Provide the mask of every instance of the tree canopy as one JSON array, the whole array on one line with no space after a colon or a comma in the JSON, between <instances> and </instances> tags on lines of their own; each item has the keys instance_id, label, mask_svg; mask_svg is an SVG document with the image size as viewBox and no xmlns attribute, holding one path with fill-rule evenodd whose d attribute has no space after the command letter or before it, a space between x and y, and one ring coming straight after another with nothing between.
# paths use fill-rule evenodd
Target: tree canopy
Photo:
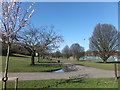
<instances>
[{"instance_id":1,"label":"tree canopy","mask_svg":"<svg viewBox=\"0 0 120 90\"><path fill-rule=\"evenodd\" d=\"M75 43L71 45L70 49L72 53L73 57L74 56L78 61L80 57L84 56L84 48L77 43Z\"/></svg>"},{"instance_id":2,"label":"tree canopy","mask_svg":"<svg viewBox=\"0 0 120 90\"><path fill-rule=\"evenodd\" d=\"M93 51L98 51L96 52L100 54L99 55L104 62L106 62L108 58L112 55L113 55L114 51L118 50L119 43L118 40L118 33L120 33L120 32L117 31L115 27L116 26L114 26L110 24L97 24L95 28L94 29L93 35L90 37L90 49Z\"/></svg>"}]
</instances>

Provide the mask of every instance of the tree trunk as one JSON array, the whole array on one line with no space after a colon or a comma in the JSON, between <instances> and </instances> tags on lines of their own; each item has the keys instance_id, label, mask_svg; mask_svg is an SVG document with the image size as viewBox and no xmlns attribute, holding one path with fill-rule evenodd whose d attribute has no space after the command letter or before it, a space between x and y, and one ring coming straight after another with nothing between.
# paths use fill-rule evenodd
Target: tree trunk
<instances>
[{"instance_id":1,"label":"tree trunk","mask_svg":"<svg viewBox=\"0 0 120 90\"><path fill-rule=\"evenodd\" d=\"M107 57L103 55L102 54L101 58L105 64L107 61L107 59L110 57Z\"/></svg>"},{"instance_id":2,"label":"tree trunk","mask_svg":"<svg viewBox=\"0 0 120 90\"><path fill-rule=\"evenodd\" d=\"M6 63L4 76L2 80L3 80L3 86L4 90L6 90L6 86L8 78L8 74L7 76L8 72L9 59L10 49L10 45L8 41L7 55L6 58Z\"/></svg>"},{"instance_id":3,"label":"tree trunk","mask_svg":"<svg viewBox=\"0 0 120 90\"><path fill-rule=\"evenodd\" d=\"M31 65L35 65L34 59L35 53L33 52L31 56Z\"/></svg>"},{"instance_id":4,"label":"tree trunk","mask_svg":"<svg viewBox=\"0 0 120 90\"><path fill-rule=\"evenodd\" d=\"M106 63L109 57L104 57L103 60L104 63Z\"/></svg>"},{"instance_id":5,"label":"tree trunk","mask_svg":"<svg viewBox=\"0 0 120 90\"><path fill-rule=\"evenodd\" d=\"M77 58L77 61L79 61L79 58Z\"/></svg>"},{"instance_id":6,"label":"tree trunk","mask_svg":"<svg viewBox=\"0 0 120 90\"><path fill-rule=\"evenodd\" d=\"M69 57L66 58L69 59Z\"/></svg>"},{"instance_id":7,"label":"tree trunk","mask_svg":"<svg viewBox=\"0 0 120 90\"><path fill-rule=\"evenodd\" d=\"M107 61L107 59L103 59L103 62L106 63Z\"/></svg>"},{"instance_id":8,"label":"tree trunk","mask_svg":"<svg viewBox=\"0 0 120 90\"><path fill-rule=\"evenodd\" d=\"M45 58L45 56L41 56L43 57L44 60Z\"/></svg>"},{"instance_id":9,"label":"tree trunk","mask_svg":"<svg viewBox=\"0 0 120 90\"><path fill-rule=\"evenodd\" d=\"M38 63L40 63L40 56L38 52Z\"/></svg>"}]
</instances>

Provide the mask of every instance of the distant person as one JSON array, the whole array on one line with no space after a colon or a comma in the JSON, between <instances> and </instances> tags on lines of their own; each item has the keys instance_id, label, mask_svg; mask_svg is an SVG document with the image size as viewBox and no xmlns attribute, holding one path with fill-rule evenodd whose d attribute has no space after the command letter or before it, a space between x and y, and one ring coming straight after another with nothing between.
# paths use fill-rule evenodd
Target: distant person
<instances>
[{"instance_id":1,"label":"distant person","mask_svg":"<svg viewBox=\"0 0 120 90\"><path fill-rule=\"evenodd\" d=\"M116 56L115 61L118 61L117 57Z\"/></svg>"},{"instance_id":2,"label":"distant person","mask_svg":"<svg viewBox=\"0 0 120 90\"><path fill-rule=\"evenodd\" d=\"M38 56L38 53L36 53L36 56Z\"/></svg>"}]
</instances>

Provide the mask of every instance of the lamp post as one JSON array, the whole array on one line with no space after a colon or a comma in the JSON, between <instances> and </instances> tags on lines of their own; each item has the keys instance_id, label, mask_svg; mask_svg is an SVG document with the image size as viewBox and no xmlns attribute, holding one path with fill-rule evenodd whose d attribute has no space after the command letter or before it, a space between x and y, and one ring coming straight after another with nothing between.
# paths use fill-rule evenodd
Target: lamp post
<instances>
[{"instance_id":1,"label":"lamp post","mask_svg":"<svg viewBox=\"0 0 120 90\"><path fill-rule=\"evenodd\" d=\"M84 60L86 60L86 51L84 54ZM84 45L85 43L85 37L84 39Z\"/></svg>"}]
</instances>

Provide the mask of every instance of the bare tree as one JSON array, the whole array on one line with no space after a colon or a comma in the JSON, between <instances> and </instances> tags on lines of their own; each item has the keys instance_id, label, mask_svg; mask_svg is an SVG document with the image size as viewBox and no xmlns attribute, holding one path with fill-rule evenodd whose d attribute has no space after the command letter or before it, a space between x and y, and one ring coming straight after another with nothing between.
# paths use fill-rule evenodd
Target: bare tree
<instances>
[{"instance_id":1,"label":"bare tree","mask_svg":"<svg viewBox=\"0 0 120 90\"><path fill-rule=\"evenodd\" d=\"M0 32L2 33L5 38L5 43L6 43L8 48L7 49L6 65L5 69L5 73L3 79L4 83L3 86L5 90L6 88L6 83L8 79L7 73L8 71L9 58L10 46L14 39L15 40L16 38L18 33L22 28L23 27L27 26L29 24L28 21L31 17L34 12L34 10L31 10L31 9L33 5L33 4L29 6L29 7L25 9L26 8L22 8L21 2L17 2L17 0L13 0L9 1L7 0L4 0L0 1L0 2L2 10L1 16L0 20L2 24L0 28Z\"/></svg>"},{"instance_id":2,"label":"bare tree","mask_svg":"<svg viewBox=\"0 0 120 90\"><path fill-rule=\"evenodd\" d=\"M58 49L55 53L55 57L58 58L60 58L62 54L61 53Z\"/></svg>"},{"instance_id":3,"label":"bare tree","mask_svg":"<svg viewBox=\"0 0 120 90\"><path fill-rule=\"evenodd\" d=\"M40 55L44 57L48 50L51 50L56 47L56 44L62 41L62 37L61 36L56 34L53 30L53 27L51 27L48 31L48 27L37 28L31 27L29 29L23 32L22 37L21 43L24 43L25 46L24 47L28 50L31 55L31 65L35 65L34 58L36 51L38 54L38 62L40 62L39 59L40 59L39 57Z\"/></svg>"},{"instance_id":4,"label":"bare tree","mask_svg":"<svg viewBox=\"0 0 120 90\"><path fill-rule=\"evenodd\" d=\"M67 56L67 60L71 55L71 52L69 46L67 45L63 48L62 53L66 58Z\"/></svg>"},{"instance_id":5,"label":"bare tree","mask_svg":"<svg viewBox=\"0 0 120 90\"><path fill-rule=\"evenodd\" d=\"M90 39L90 49L97 52L98 53L99 53L100 58L105 62L107 62L107 60L112 54L113 56L114 50L115 52L118 48L119 43L118 42L118 33L119 33L113 25L109 24L97 24L94 30L93 34Z\"/></svg>"},{"instance_id":6,"label":"bare tree","mask_svg":"<svg viewBox=\"0 0 120 90\"><path fill-rule=\"evenodd\" d=\"M31 65L35 65L34 59L37 48L38 49L37 45L41 42L41 38L42 38L40 30L37 28L32 27L34 26L29 26L29 29L23 32L22 35L21 40L22 46L23 44L26 49L31 55Z\"/></svg>"},{"instance_id":7,"label":"bare tree","mask_svg":"<svg viewBox=\"0 0 120 90\"><path fill-rule=\"evenodd\" d=\"M49 27L46 26L44 27L41 28L42 33L41 31L41 37L42 35L41 41L38 45L39 49L38 50L39 55L43 56L44 58L45 56L45 52L51 51L59 47L59 45L58 44L62 42L63 42L63 40L62 36L57 34L54 30L54 26ZM39 59L38 60L39 62Z\"/></svg>"},{"instance_id":8,"label":"bare tree","mask_svg":"<svg viewBox=\"0 0 120 90\"><path fill-rule=\"evenodd\" d=\"M71 45L70 49L72 53L73 57L74 56L78 61L80 57L84 56L84 48L77 43L75 43Z\"/></svg>"}]
</instances>

